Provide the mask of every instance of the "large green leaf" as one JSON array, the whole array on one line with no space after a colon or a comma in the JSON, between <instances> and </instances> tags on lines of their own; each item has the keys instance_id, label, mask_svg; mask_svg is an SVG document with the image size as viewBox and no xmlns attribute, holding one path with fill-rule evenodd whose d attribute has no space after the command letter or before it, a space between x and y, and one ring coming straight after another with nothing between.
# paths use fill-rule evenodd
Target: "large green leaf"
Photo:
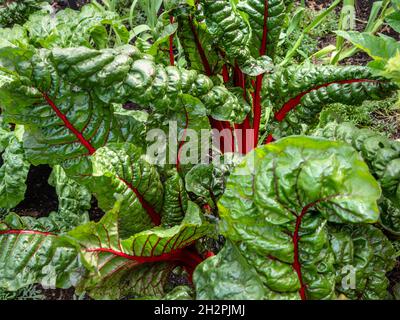
<instances>
[{"instance_id":1,"label":"large green leaf","mask_svg":"<svg viewBox=\"0 0 400 320\"><path fill-rule=\"evenodd\" d=\"M221 60L218 55L217 52L213 46L212 36L207 32L205 24L197 21L190 15L185 12L178 13L177 16L179 27L177 34L184 51L185 57L191 69L198 71L207 75L217 74L221 67Z\"/></svg>"},{"instance_id":2,"label":"large green leaf","mask_svg":"<svg viewBox=\"0 0 400 320\"><path fill-rule=\"evenodd\" d=\"M119 211L115 209L106 214L98 223L91 222L75 229L66 236L70 242L75 244L77 248L81 253L85 264L91 272L78 286L78 290L87 291L93 298L114 299L129 296L163 296L166 292L166 281L169 274L178 266L184 266L191 273L195 265L199 262L194 253L185 248L208 232L208 224L202 224L199 210L193 208L190 214L184 219L180 225L167 229L158 227L138 233L124 240L120 237L119 228Z\"/></svg>"},{"instance_id":3,"label":"large green leaf","mask_svg":"<svg viewBox=\"0 0 400 320\"><path fill-rule=\"evenodd\" d=\"M262 300L265 296L265 290L262 281L257 275L255 271L242 255L235 245L228 240L224 247L219 254L206 260L195 270L194 281L196 288L196 298L202 300L212 299L241 300ZM211 285L210 278L215 279Z\"/></svg>"},{"instance_id":4,"label":"large green leaf","mask_svg":"<svg viewBox=\"0 0 400 320\"><path fill-rule=\"evenodd\" d=\"M400 207L400 142L391 140L383 136L368 129L359 129L350 123L344 123L340 124L334 123L330 123L326 127L316 130L313 134L317 136L321 136L326 138L345 141L359 151L363 158L369 166L372 173L376 177L382 188L384 196L389 199L383 199L381 207L382 211L382 223L388 229L396 233L400 233L400 219L398 211Z\"/></svg>"},{"instance_id":5,"label":"large green leaf","mask_svg":"<svg viewBox=\"0 0 400 320\"><path fill-rule=\"evenodd\" d=\"M67 288L77 283L84 272L77 256L76 251L73 247L61 246L57 245L58 238L53 234L32 230L23 230L15 229L17 226L0 222L0 287L10 291L13 291L31 284L39 283L48 288Z\"/></svg>"},{"instance_id":6,"label":"large green leaf","mask_svg":"<svg viewBox=\"0 0 400 320\"><path fill-rule=\"evenodd\" d=\"M210 79L193 71L187 71L172 67L165 68L157 65L149 59L144 57L135 47L126 46L111 50L94 50L81 47L75 48L33 51L8 46L0 49L0 62L4 67L1 72L0 90L5 120L14 123L26 124L26 136L24 140L24 146L29 159L34 164L46 163L57 164L61 161L67 161L63 167L73 167L79 164L82 170L88 170L86 160L82 158L109 142L135 142L139 145L143 145L143 123L133 117L124 117L113 114L112 102L123 103L130 101L146 106L150 105L159 110L173 109L180 101L180 95L185 92L199 98L207 108L209 114L217 119L240 121L245 115L245 109L237 98L223 87L214 86ZM11 59L10 52L17 55Z\"/></svg>"},{"instance_id":7,"label":"large green leaf","mask_svg":"<svg viewBox=\"0 0 400 320\"><path fill-rule=\"evenodd\" d=\"M24 226L17 219L10 219L0 222L0 287L9 290L14 290L33 283L38 283L51 288L67 288L73 285L80 291L88 292L93 298L114 299L129 296L162 296L169 293L170 288L165 281L172 271L179 266L185 268L190 275L196 266L203 259L189 246L208 233L209 226L202 221L199 210L192 202L190 212L180 225L167 229L159 227L138 233L127 239L121 239L119 232L119 201L116 206L97 223L91 222L80 226L66 234L61 235L35 230L19 229Z\"/></svg>"},{"instance_id":8,"label":"large green leaf","mask_svg":"<svg viewBox=\"0 0 400 320\"><path fill-rule=\"evenodd\" d=\"M356 105L368 100L378 100L389 96L397 90L397 86L379 77L374 76L369 68L356 66L337 67L333 66L294 66L287 68L282 68L266 78L263 83L262 102L263 107L275 113L275 120L270 131L276 136L291 134L300 134L301 125L311 125L316 123L318 119L317 115L327 104L338 103Z\"/></svg>"},{"instance_id":9,"label":"large green leaf","mask_svg":"<svg viewBox=\"0 0 400 320\"><path fill-rule=\"evenodd\" d=\"M246 260L248 267L242 264L241 268L250 268L255 277L262 281L265 299L293 298L312 299L327 299L336 297L335 286L336 278L334 264L334 254L330 248L328 222L340 224L363 224L376 222L379 217L377 201L380 196L379 186L370 173L367 166L353 148L344 143L300 136L284 138L275 143L258 148L246 156L244 160L232 173L228 181L225 193L219 202L219 212L222 220L220 225L221 233L233 242L241 256ZM207 299L227 298L232 292L232 298L236 297L236 268L224 267L223 282L228 281L224 290L218 291L212 284L218 285L219 281L209 281L218 278L218 271L209 265L228 258L224 253L219 253L220 257L210 259L201 264L196 272L195 279L201 272L202 282L196 281L199 292L207 292ZM255 280L250 276L247 281L250 286ZM213 287L207 289L203 285Z\"/></svg>"}]
</instances>

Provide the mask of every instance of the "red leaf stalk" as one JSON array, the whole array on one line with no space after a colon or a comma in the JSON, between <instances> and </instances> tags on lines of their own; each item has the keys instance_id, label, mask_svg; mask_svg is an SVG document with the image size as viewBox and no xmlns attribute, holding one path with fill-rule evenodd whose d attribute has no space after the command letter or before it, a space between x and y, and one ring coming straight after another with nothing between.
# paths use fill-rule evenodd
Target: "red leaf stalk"
<instances>
[{"instance_id":1,"label":"red leaf stalk","mask_svg":"<svg viewBox=\"0 0 400 320\"><path fill-rule=\"evenodd\" d=\"M170 63L173 67L175 65L174 52L173 50L174 34L173 34L169 36L169 51ZM174 22L174 17L172 16L170 16L170 23L173 24Z\"/></svg>"}]
</instances>

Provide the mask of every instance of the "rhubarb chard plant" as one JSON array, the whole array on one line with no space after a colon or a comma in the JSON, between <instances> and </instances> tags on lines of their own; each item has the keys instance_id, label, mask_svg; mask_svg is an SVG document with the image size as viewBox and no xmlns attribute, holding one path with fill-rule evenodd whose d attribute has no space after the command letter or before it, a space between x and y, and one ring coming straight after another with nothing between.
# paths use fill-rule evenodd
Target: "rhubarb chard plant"
<instances>
[{"instance_id":1,"label":"rhubarb chard plant","mask_svg":"<svg viewBox=\"0 0 400 320\"><path fill-rule=\"evenodd\" d=\"M33 284L48 289L75 287L75 292L96 299L382 299L389 297L387 275L395 266L397 254L391 241L400 235L400 143L367 129L359 129L351 123L332 123L319 128L319 114L328 104L339 103L357 106L368 100L382 100L397 94L398 82L368 67L295 64L278 53L277 48L294 0L164 0L154 8L142 2L130 4L131 17L120 16L120 11L93 1L77 10L67 9L56 11L54 6L42 4L23 19L1 25L0 38L0 289L15 291ZM30 167L48 165L52 170L49 181L58 196L58 209L45 216L33 217L16 213L15 209L24 198ZM94 198L104 213L100 219L91 220L89 212ZM152 17L149 25L133 19L135 9Z\"/></svg>"}]
</instances>

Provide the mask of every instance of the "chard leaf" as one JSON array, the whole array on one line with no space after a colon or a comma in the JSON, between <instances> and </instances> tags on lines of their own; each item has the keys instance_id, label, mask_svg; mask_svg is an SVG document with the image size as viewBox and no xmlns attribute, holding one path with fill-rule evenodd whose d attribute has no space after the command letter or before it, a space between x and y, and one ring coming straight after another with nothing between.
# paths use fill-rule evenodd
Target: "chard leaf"
<instances>
[{"instance_id":1,"label":"chard leaf","mask_svg":"<svg viewBox=\"0 0 400 320\"><path fill-rule=\"evenodd\" d=\"M203 224L198 211L186 217L181 224L168 229L158 227L138 233L126 239L121 239L119 231L119 217L118 206L108 213L97 223L91 222L77 228L69 233L66 238L80 250L84 263L91 272L78 286L78 291L86 291L95 298L115 299L130 295L137 296L162 296L166 293L166 280L169 274L179 265L184 266L189 272L193 272L194 267L201 260L193 253L187 247L196 240L204 236L208 231L208 224Z\"/></svg>"},{"instance_id":2,"label":"chard leaf","mask_svg":"<svg viewBox=\"0 0 400 320\"><path fill-rule=\"evenodd\" d=\"M246 13L248 17L249 23L252 29L251 40L249 47L252 52L253 56L258 56L260 49L263 45L263 41L264 31L266 34L266 48L265 48L267 55L273 58L283 24L285 20L286 12L287 8L284 0L245 0L238 2L237 9Z\"/></svg>"},{"instance_id":3,"label":"chard leaf","mask_svg":"<svg viewBox=\"0 0 400 320\"><path fill-rule=\"evenodd\" d=\"M73 171L87 171L89 164L86 156L92 154L99 148L110 142L132 142L139 145L144 145L143 137L144 124L133 117L122 117L114 114L112 103L123 103L131 101L143 106L151 106L159 110L175 109L183 92L196 97L207 107L207 113L218 119L240 120L244 118L243 107L237 98L223 87L214 86L210 79L195 72L172 67L165 68L152 62L131 45L115 49L93 50L81 47L77 48L42 50L38 51L11 47L0 48L0 65L4 66L0 73L0 95L4 109L4 117L6 121L26 125L26 134L24 145L29 160L34 164L57 164L63 161L63 167ZM10 50L20 58L10 60Z\"/></svg>"},{"instance_id":4,"label":"chard leaf","mask_svg":"<svg viewBox=\"0 0 400 320\"><path fill-rule=\"evenodd\" d=\"M337 275L337 282L336 287L338 292L345 294L347 298L353 299L372 300L385 299L387 296L387 288L390 282L386 277L386 272L390 271L395 265L395 251L391 243L385 235L378 229L370 225L362 225L360 226L336 226L330 227L330 240L335 257L335 267ZM353 279L349 278L354 275Z\"/></svg>"},{"instance_id":5,"label":"chard leaf","mask_svg":"<svg viewBox=\"0 0 400 320\"><path fill-rule=\"evenodd\" d=\"M266 299L290 298L315 299L327 299L336 297L335 285L336 279L334 264L335 260L329 240L329 230L326 223L349 224L363 224L376 222L379 217L377 201L380 197L379 186L369 172L368 168L354 149L346 144L319 139L298 136L281 139L277 142L256 149L247 155L242 163L233 172L228 180L225 193L218 203L221 220L220 228L222 234L235 244L239 253L251 268L257 279L262 282ZM214 299L235 297L236 273L235 269L226 267L223 278L230 282L223 291L203 287L206 282L211 288L216 273L215 268L208 268L208 259L198 269L202 274L203 281L197 283L197 291L202 292L208 291L207 298ZM214 261L227 258L223 253L219 253ZM250 278L247 282L250 287L254 279ZM203 267L207 272L200 271Z\"/></svg>"},{"instance_id":6,"label":"chard leaf","mask_svg":"<svg viewBox=\"0 0 400 320\"><path fill-rule=\"evenodd\" d=\"M81 224L89 222L88 210L91 208L91 195L87 188L79 184L75 181L69 178L60 166L55 166L49 178L49 184L55 187L58 198L59 207L57 212L52 212L46 217L35 218L30 216L20 216L12 212L6 215L3 222L7 225L11 226L15 229L26 230L33 230L45 232L57 233L69 231Z\"/></svg>"},{"instance_id":7,"label":"chard leaf","mask_svg":"<svg viewBox=\"0 0 400 320\"><path fill-rule=\"evenodd\" d=\"M197 21L190 15L189 15L184 12L177 15L178 25L178 36L184 51L185 57L190 68L210 76L217 73L222 66L220 66L220 60L215 48L214 49L211 35L207 32L205 23L201 23Z\"/></svg>"},{"instance_id":8,"label":"chard leaf","mask_svg":"<svg viewBox=\"0 0 400 320\"><path fill-rule=\"evenodd\" d=\"M85 272L81 265L77 256L76 251L73 247L61 246L57 245L58 237L54 234L32 230L25 230L13 229L14 225L8 225L0 221L0 287L9 291L14 291L31 284L40 283L46 288L68 288L73 285L75 285Z\"/></svg>"},{"instance_id":9,"label":"chard leaf","mask_svg":"<svg viewBox=\"0 0 400 320\"><path fill-rule=\"evenodd\" d=\"M202 7L208 32L209 32L221 48L231 60L237 60L240 67L243 72L251 76L256 76L272 70L272 63L271 59L263 54L253 57L250 51L251 29L249 25L237 11L232 6L230 0L200 0Z\"/></svg>"},{"instance_id":10,"label":"chard leaf","mask_svg":"<svg viewBox=\"0 0 400 320\"><path fill-rule=\"evenodd\" d=\"M173 171L165 182L164 187L165 187L164 200L162 211L162 225L166 227L171 226L178 224L182 221L185 216L188 209L189 201L188 197L183 180L177 171Z\"/></svg>"},{"instance_id":11,"label":"chard leaf","mask_svg":"<svg viewBox=\"0 0 400 320\"><path fill-rule=\"evenodd\" d=\"M224 299L235 300L262 300L265 296L265 290L262 282L252 267L248 263L234 244L228 240L224 247L219 254L206 260L196 270L194 276L194 282L196 286L196 298L200 300L217 299L226 300ZM210 285L210 276L214 279L219 279Z\"/></svg>"},{"instance_id":12,"label":"chard leaf","mask_svg":"<svg viewBox=\"0 0 400 320\"><path fill-rule=\"evenodd\" d=\"M113 208L115 201L114 194L116 193L121 195L120 213L117 218L120 219L120 229L121 237L126 238L137 232L147 229L153 225L159 225L161 220L161 212L164 190L157 171L155 167L145 160L142 156L142 151L138 148L131 144L111 144L97 150L95 154L90 158L92 169L91 175L87 177L83 176L84 181L95 195L99 201L99 205L104 211L108 211Z\"/></svg>"},{"instance_id":13,"label":"chard leaf","mask_svg":"<svg viewBox=\"0 0 400 320\"><path fill-rule=\"evenodd\" d=\"M190 245L208 233L209 226L202 221L199 210L191 210L180 225L167 229L159 227L138 233L126 239L121 238L119 232L119 201L116 206L97 223L91 222L84 224L65 234L61 235L35 230L19 229L22 225L16 220L9 219L0 223L0 287L9 290L16 290L29 284L40 283L47 288L67 288L73 285L80 292L88 292L93 298L106 299L114 299L132 296L152 296L159 297L168 294L171 289L166 284L167 277L176 267L181 266L190 274L202 259Z\"/></svg>"},{"instance_id":14,"label":"chard leaf","mask_svg":"<svg viewBox=\"0 0 400 320\"><path fill-rule=\"evenodd\" d=\"M400 215L399 217L400 204L400 142L391 140L383 136L368 129L359 129L351 123L344 123L340 124L334 123L330 123L326 127L315 130L313 134L319 136L331 139L344 141L351 145L360 152L364 160L368 165L371 171L380 184L384 197L381 202L381 222L386 229L396 234L400 234Z\"/></svg>"},{"instance_id":15,"label":"chard leaf","mask_svg":"<svg viewBox=\"0 0 400 320\"><path fill-rule=\"evenodd\" d=\"M295 66L283 69L278 69L263 82L262 103L265 108L270 109L276 114L271 131L278 137L282 134L300 134L300 125L312 125L318 120L317 116L326 104L339 103L353 105L357 105L367 100L378 100L389 96L397 90L397 85L374 75L369 68L357 66L336 67L332 66Z\"/></svg>"},{"instance_id":16,"label":"chard leaf","mask_svg":"<svg viewBox=\"0 0 400 320\"><path fill-rule=\"evenodd\" d=\"M92 4L84 5L80 11L67 8L58 12L54 15L50 15L48 12L42 11L37 12L30 16L28 21L23 25L29 34L30 42L37 47L48 48L63 47L61 48L83 46L92 48L93 47L100 49L105 48L108 44L110 37L107 28L111 29L117 38L117 44L127 44L129 41L129 32L120 20L118 15L114 12L104 10L99 6Z\"/></svg>"},{"instance_id":17,"label":"chard leaf","mask_svg":"<svg viewBox=\"0 0 400 320\"><path fill-rule=\"evenodd\" d=\"M26 159L25 153L21 142L9 131L9 136L5 130L3 137L8 135L8 145L6 146L2 155L2 165L0 168L0 208L5 209L10 209L15 207L23 200L27 186L26 185L26 181L30 165ZM2 135L2 130L0 128L0 135ZM2 151L0 147L0 152ZM6 139L2 140L6 141Z\"/></svg>"}]
</instances>

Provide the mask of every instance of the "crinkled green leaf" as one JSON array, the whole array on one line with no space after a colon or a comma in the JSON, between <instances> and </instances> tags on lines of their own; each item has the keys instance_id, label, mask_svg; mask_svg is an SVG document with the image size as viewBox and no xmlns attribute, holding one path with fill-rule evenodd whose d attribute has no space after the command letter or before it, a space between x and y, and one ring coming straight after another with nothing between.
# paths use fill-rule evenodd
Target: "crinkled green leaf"
<instances>
[{"instance_id":1,"label":"crinkled green leaf","mask_svg":"<svg viewBox=\"0 0 400 320\"><path fill-rule=\"evenodd\" d=\"M129 42L129 32L119 19L118 15L114 12L104 10L99 6L89 4L84 6L78 11L69 9L61 10L56 14L52 15L47 12L43 11L38 12L30 16L28 21L24 26L29 33L30 41L34 46L45 48L82 46L99 48L99 49L107 47L110 38L108 28L112 30L116 38L117 45L126 44Z\"/></svg>"},{"instance_id":2,"label":"crinkled green leaf","mask_svg":"<svg viewBox=\"0 0 400 320\"><path fill-rule=\"evenodd\" d=\"M196 268L194 276L194 282L196 289L196 298L202 300L262 300L265 296L265 290L262 282L255 271L241 254L235 245L228 240L224 247L219 254L206 260Z\"/></svg>"},{"instance_id":3,"label":"crinkled green leaf","mask_svg":"<svg viewBox=\"0 0 400 320\"><path fill-rule=\"evenodd\" d=\"M383 197L380 203L380 210L381 214L380 219L380 223L386 231L397 236L400 236L400 211L399 204L390 200L390 199Z\"/></svg>"},{"instance_id":4,"label":"crinkled green leaf","mask_svg":"<svg viewBox=\"0 0 400 320\"><path fill-rule=\"evenodd\" d=\"M265 78L263 83L262 104L264 108L271 110L275 113L275 121L272 125L271 133L278 137L283 134L300 134L300 125L312 125L318 121L318 115L326 104L338 103L356 105L368 100L378 100L389 96L397 90L397 86L384 79L374 76L369 68L357 66L336 67L332 66L302 66L296 67L282 68Z\"/></svg>"},{"instance_id":5,"label":"crinkled green leaf","mask_svg":"<svg viewBox=\"0 0 400 320\"><path fill-rule=\"evenodd\" d=\"M188 203L189 199L186 191L184 183L180 175L174 170L165 182L164 186L165 190L164 195L164 201L162 211L162 219L161 221L163 226L172 226L180 223L183 219L188 209Z\"/></svg>"},{"instance_id":6,"label":"crinkled green leaf","mask_svg":"<svg viewBox=\"0 0 400 320\"><path fill-rule=\"evenodd\" d=\"M262 41L264 30L264 25L266 26L267 32L267 54L271 57L273 57L281 31L282 25L284 24L286 12L286 1L282 0L245 0L238 2L237 9L246 13L247 14L252 31L251 41L249 46L252 51L253 56L257 56L262 45ZM265 15L267 15L266 24L265 23Z\"/></svg>"},{"instance_id":7,"label":"crinkled green leaf","mask_svg":"<svg viewBox=\"0 0 400 320\"><path fill-rule=\"evenodd\" d=\"M119 230L121 237L126 238L137 232L147 229L155 224L160 224L163 201L164 189L156 168L143 158L141 149L131 144L110 144L97 150L95 154L90 158L92 169L92 174L88 177L82 177L99 202L99 206L105 211L111 210L114 206L116 200L113 194L119 194L122 196L121 200L119 219Z\"/></svg>"},{"instance_id":8,"label":"crinkled green leaf","mask_svg":"<svg viewBox=\"0 0 400 320\"><path fill-rule=\"evenodd\" d=\"M250 49L251 29L249 25L237 11L232 7L232 3L228 0L201 0L202 9L208 31L230 59L237 61L243 72L251 76L256 76L272 69L272 62L270 58L266 56L260 56L252 57Z\"/></svg>"},{"instance_id":9,"label":"crinkled green leaf","mask_svg":"<svg viewBox=\"0 0 400 320\"><path fill-rule=\"evenodd\" d=\"M369 129L359 129L350 123L344 123L340 124L334 123L330 123L326 127L318 129L312 134L335 140L342 140L353 146L356 150L360 151L363 158L369 166L370 170L377 179L382 188L384 196L388 198L387 200L383 199L383 203L381 204L382 214L381 221L386 228L396 233L400 232L399 217L398 211L400 207L400 142L391 140Z\"/></svg>"},{"instance_id":10,"label":"crinkled green leaf","mask_svg":"<svg viewBox=\"0 0 400 320\"><path fill-rule=\"evenodd\" d=\"M9 143L6 147L2 156L2 165L0 168L0 208L6 209L10 209L15 207L23 200L27 186L26 185L26 181L30 165L26 159L25 153L21 142L19 142L15 136L11 136L8 140Z\"/></svg>"},{"instance_id":11,"label":"crinkled green leaf","mask_svg":"<svg viewBox=\"0 0 400 320\"><path fill-rule=\"evenodd\" d=\"M387 288L390 282L386 277L386 272L390 271L395 265L395 251L391 243L381 231L372 225L350 226L334 226L330 228L330 236L331 246L335 255L335 267L337 275L337 282L336 287L338 292L345 294L347 298L353 299L372 300L385 299L387 295Z\"/></svg>"},{"instance_id":12,"label":"crinkled green leaf","mask_svg":"<svg viewBox=\"0 0 400 320\"><path fill-rule=\"evenodd\" d=\"M275 143L258 148L248 154L243 162L232 172L227 184L225 193L219 202L219 212L222 220L220 225L222 234L233 242L256 276L263 284L265 296L271 299L287 298L328 299L335 297L335 280L334 257L329 241L329 231L326 226L328 221L341 224L372 223L377 222L379 215L377 201L380 196L379 186L369 172L368 168L354 149L346 144L319 139L296 136L282 139ZM235 280L229 285L225 286L225 297L229 297L229 291L232 287L232 297L235 297ZM208 278L207 285L219 283ZM204 273L203 277L212 277L213 272ZM217 290L207 289L213 293ZM206 289L197 288L201 291Z\"/></svg>"},{"instance_id":13,"label":"crinkled green leaf","mask_svg":"<svg viewBox=\"0 0 400 320\"><path fill-rule=\"evenodd\" d=\"M57 244L58 238L54 235L32 230L23 230L13 229L12 225L7 225L3 222L0 222L0 287L10 291L16 290L31 284L39 283L46 288L68 288L72 285L75 285L85 272L80 263L76 251L73 247L61 246Z\"/></svg>"},{"instance_id":14,"label":"crinkled green leaf","mask_svg":"<svg viewBox=\"0 0 400 320\"><path fill-rule=\"evenodd\" d=\"M186 190L191 193L197 198L197 202L201 203L202 205L207 204L212 208L216 208L217 202L222 195L224 191L225 183L227 172L225 172L223 166L219 166L212 164L199 164L195 166L186 174L185 179Z\"/></svg>"},{"instance_id":15,"label":"crinkled green leaf","mask_svg":"<svg viewBox=\"0 0 400 320\"><path fill-rule=\"evenodd\" d=\"M104 216L99 223L91 222L77 228L69 233L67 237L71 243L75 243L76 247L81 252L85 265L92 272L78 286L78 290L87 292L95 298L114 299L132 295L139 296L163 296L166 292L166 280L168 275L177 265L190 263L191 255L184 248L207 233L208 229L207 224L203 224L198 212L186 217L181 224L168 229L158 227L138 233L124 240L120 236L118 224L120 220L117 207Z\"/></svg>"},{"instance_id":16,"label":"crinkled green leaf","mask_svg":"<svg viewBox=\"0 0 400 320\"><path fill-rule=\"evenodd\" d=\"M201 23L196 20L185 12L177 14L178 26L178 36L183 49L187 61L190 68L205 74L209 73L214 74L220 70L221 66L221 61L219 56L213 45L212 36L207 32L205 23Z\"/></svg>"},{"instance_id":17,"label":"crinkled green leaf","mask_svg":"<svg viewBox=\"0 0 400 320\"><path fill-rule=\"evenodd\" d=\"M49 179L49 184L55 187L56 192L58 196L58 212L50 215L51 220L59 227L54 230L48 230L55 232L66 231L70 230L79 225L89 221L88 211L91 206L91 194L87 188L68 177L62 167L58 165L54 167Z\"/></svg>"}]
</instances>

